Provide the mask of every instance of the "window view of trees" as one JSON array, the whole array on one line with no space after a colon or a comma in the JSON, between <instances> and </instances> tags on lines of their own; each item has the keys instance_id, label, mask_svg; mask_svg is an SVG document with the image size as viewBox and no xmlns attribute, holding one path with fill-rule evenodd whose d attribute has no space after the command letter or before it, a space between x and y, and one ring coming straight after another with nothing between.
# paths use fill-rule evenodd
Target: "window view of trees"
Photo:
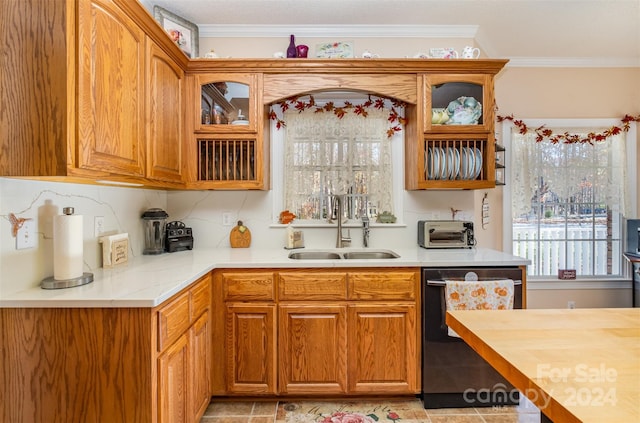
<instances>
[{"instance_id":1,"label":"window view of trees","mask_svg":"<svg viewBox=\"0 0 640 423\"><path fill-rule=\"evenodd\" d=\"M616 161L619 153L615 149L625 142L623 136L593 145L586 143L564 144L554 144L547 142L537 142L526 135L513 134L514 155L512 161L514 186L512 188L515 192L512 217L513 253L531 259L529 274L533 276L557 276L559 269L575 269L578 276L621 275L622 212L619 199L625 194L621 181L615 177L618 168L625 165Z\"/></svg>"}]
</instances>

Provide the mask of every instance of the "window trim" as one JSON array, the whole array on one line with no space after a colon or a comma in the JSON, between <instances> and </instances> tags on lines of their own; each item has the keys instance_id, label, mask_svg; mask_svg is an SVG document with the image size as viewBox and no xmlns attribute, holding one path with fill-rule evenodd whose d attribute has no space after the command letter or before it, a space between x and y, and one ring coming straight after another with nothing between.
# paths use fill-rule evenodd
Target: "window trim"
<instances>
[{"instance_id":1,"label":"window trim","mask_svg":"<svg viewBox=\"0 0 640 423\"><path fill-rule=\"evenodd\" d=\"M505 186L503 190L503 251L512 254L513 250L512 241L513 237L511 204L512 200L511 189L512 185L510 168L512 159L511 155L512 131L515 126L511 121L504 121L501 127L502 143L505 147L505 161L508 169L505 173ZM521 119L531 127L544 126L551 129L562 127L591 128L595 130L620 125L620 119ZM637 148L636 143L637 135L637 123L631 122L629 131L624 133L626 145L626 162L628 181L637 180ZM629 190L631 209L631 216L623 216L624 220L637 215L637 189ZM577 281L619 280L620 277L613 276L609 279L601 276L592 277L578 276ZM552 280L558 282L558 280L548 276L528 276L528 280L543 281ZM623 277L629 277L626 265L623 271Z\"/></svg>"}]
</instances>

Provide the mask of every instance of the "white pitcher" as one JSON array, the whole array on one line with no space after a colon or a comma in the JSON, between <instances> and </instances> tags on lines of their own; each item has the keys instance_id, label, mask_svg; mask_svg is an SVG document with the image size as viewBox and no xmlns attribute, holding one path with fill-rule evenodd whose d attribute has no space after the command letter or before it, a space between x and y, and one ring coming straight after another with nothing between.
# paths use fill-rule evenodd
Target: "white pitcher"
<instances>
[{"instance_id":1,"label":"white pitcher","mask_svg":"<svg viewBox=\"0 0 640 423\"><path fill-rule=\"evenodd\" d=\"M480 55L480 49L469 46L465 46L463 50L461 56L462 58L475 59L479 57Z\"/></svg>"}]
</instances>

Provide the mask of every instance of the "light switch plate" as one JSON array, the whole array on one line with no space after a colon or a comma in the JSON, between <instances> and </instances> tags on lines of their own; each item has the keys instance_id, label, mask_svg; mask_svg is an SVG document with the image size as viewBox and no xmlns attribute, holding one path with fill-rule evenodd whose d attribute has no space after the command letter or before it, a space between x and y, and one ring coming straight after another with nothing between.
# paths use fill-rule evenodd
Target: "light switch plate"
<instances>
[{"instance_id":1,"label":"light switch plate","mask_svg":"<svg viewBox=\"0 0 640 423\"><path fill-rule=\"evenodd\" d=\"M104 233L104 216L95 216L94 219L94 237L98 238L99 237Z\"/></svg>"},{"instance_id":2,"label":"light switch plate","mask_svg":"<svg viewBox=\"0 0 640 423\"><path fill-rule=\"evenodd\" d=\"M233 226L233 214L230 212L223 212L222 215L222 222L223 226Z\"/></svg>"},{"instance_id":3,"label":"light switch plate","mask_svg":"<svg viewBox=\"0 0 640 423\"><path fill-rule=\"evenodd\" d=\"M35 220L25 220L22 226L18 230L16 238L16 248L17 250L32 248L36 247L37 243L36 223Z\"/></svg>"}]
</instances>

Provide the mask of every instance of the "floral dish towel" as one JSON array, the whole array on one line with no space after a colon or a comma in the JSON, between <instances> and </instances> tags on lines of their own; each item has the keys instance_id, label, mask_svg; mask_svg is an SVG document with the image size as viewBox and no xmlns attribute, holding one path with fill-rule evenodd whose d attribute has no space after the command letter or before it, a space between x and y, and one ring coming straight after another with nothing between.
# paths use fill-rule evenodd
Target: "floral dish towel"
<instances>
[{"instance_id":1,"label":"floral dish towel","mask_svg":"<svg viewBox=\"0 0 640 423\"><path fill-rule=\"evenodd\" d=\"M501 280L467 281L446 280L445 290L446 304L446 310L502 310L513 309L514 293L514 282L510 279L503 279ZM449 336L460 337L449 327L448 332Z\"/></svg>"}]
</instances>

